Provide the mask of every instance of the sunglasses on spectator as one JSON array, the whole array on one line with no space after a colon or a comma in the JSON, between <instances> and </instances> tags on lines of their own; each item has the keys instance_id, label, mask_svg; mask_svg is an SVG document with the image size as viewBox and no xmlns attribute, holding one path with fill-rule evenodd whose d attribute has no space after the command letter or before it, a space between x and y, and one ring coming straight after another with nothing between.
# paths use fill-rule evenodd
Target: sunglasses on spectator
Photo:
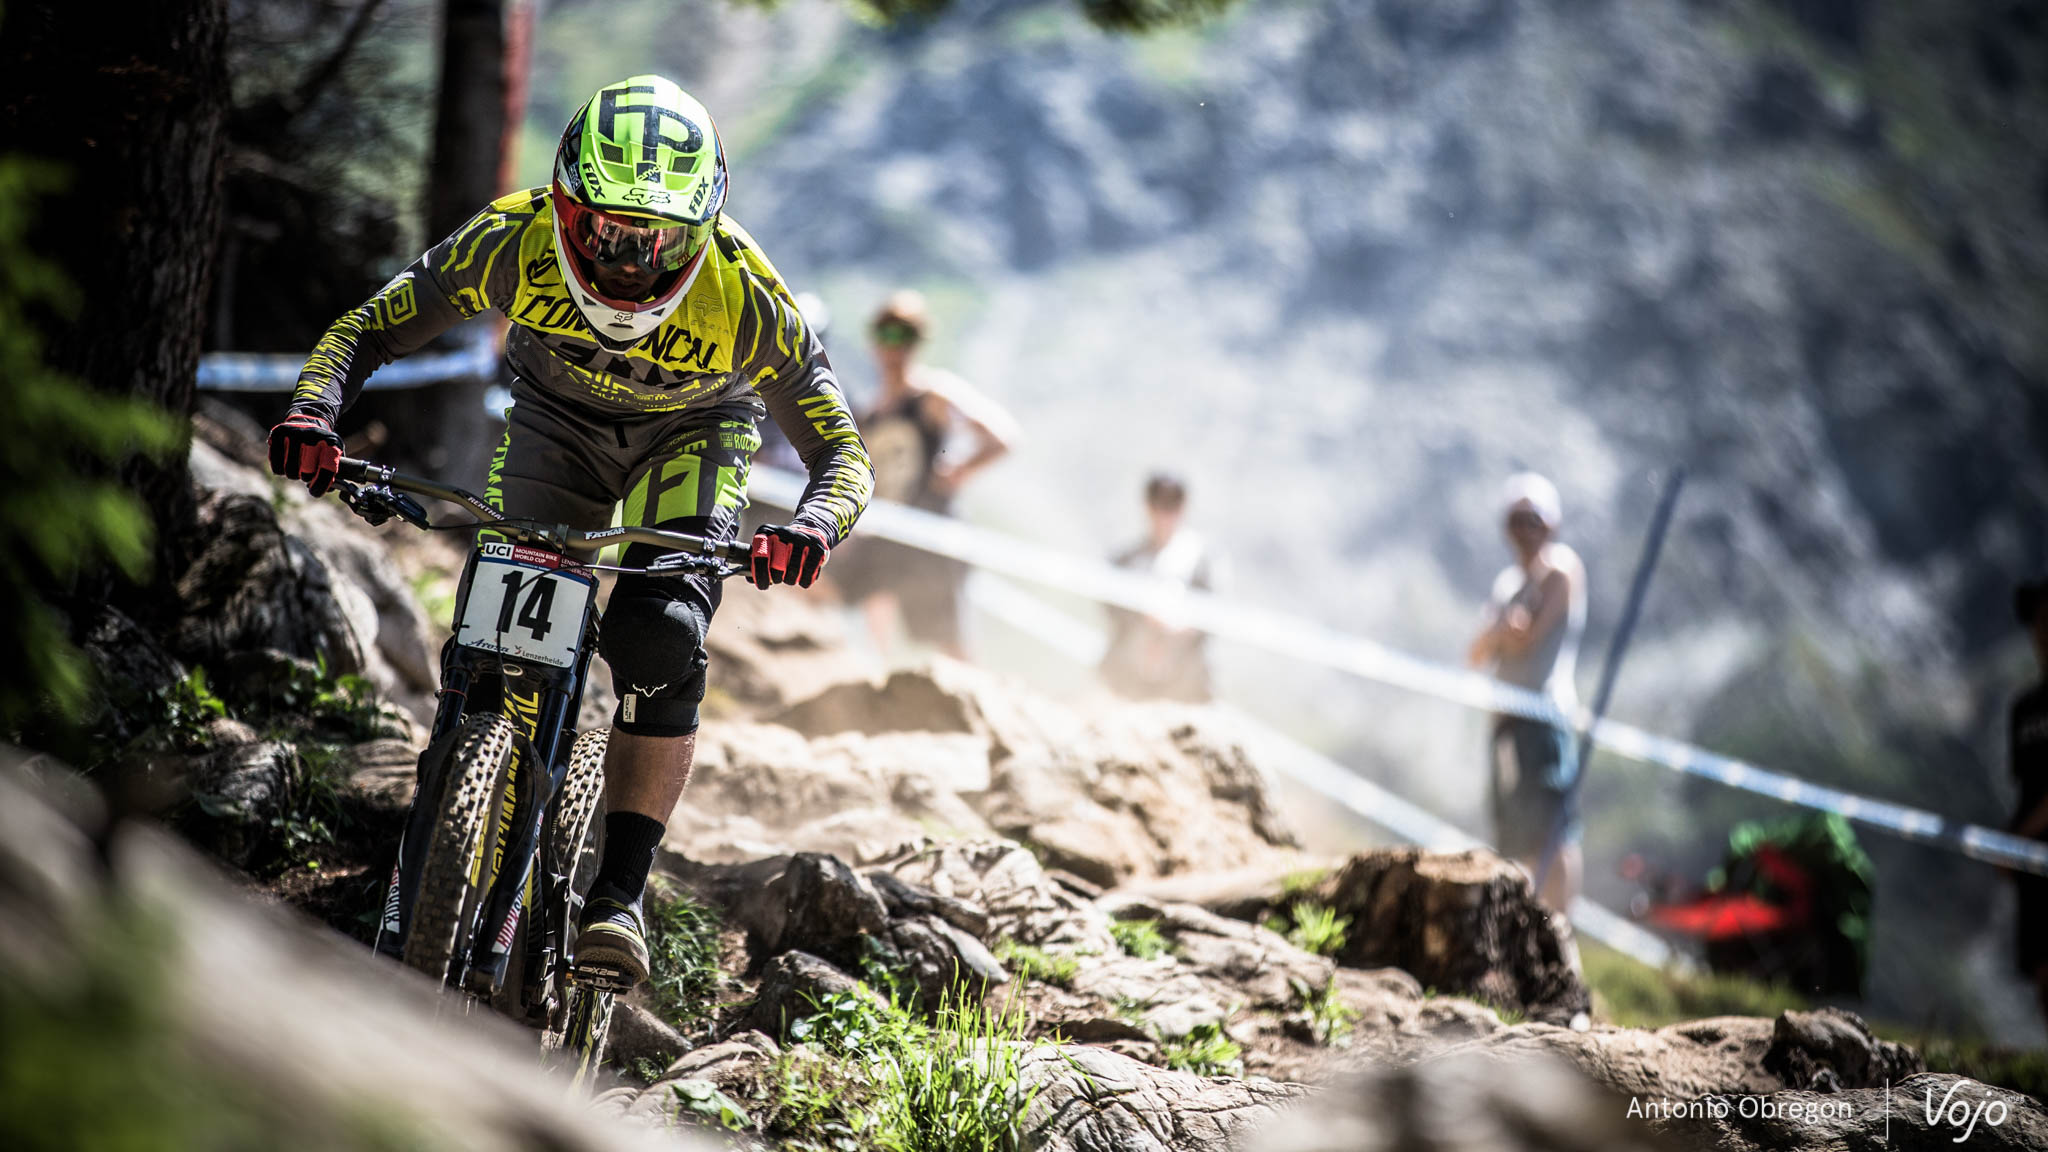
<instances>
[{"instance_id":1,"label":"sunglasses on spectator","mask_svg":"<svg viewBox=\"0 0 2048 1152\"><path fill-rule=\"evenodd\" d=\"M895 347L912 345L918 342L919 335L916 329L907 324L891 321L876 325L872 331L876 343L884 346Z\"/></svg>"}]
</instances>

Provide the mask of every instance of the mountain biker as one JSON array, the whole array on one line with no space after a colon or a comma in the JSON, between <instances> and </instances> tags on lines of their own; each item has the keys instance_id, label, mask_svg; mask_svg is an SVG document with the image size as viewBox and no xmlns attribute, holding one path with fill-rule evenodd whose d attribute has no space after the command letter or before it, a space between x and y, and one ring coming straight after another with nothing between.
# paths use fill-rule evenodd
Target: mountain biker
<instances>
[{"instance_id":1,"label":"mountain biker","mask_svg":"<svg viewBox=\"0 0 2048 1152\"><path fill-rule=\"evenodd\" d=\"M376 367L414 351L462 319L496 308L512 323L505 350L514 400L485 492L495 507L575 529L600 530L623 501L623 522L725 539L735 536L764 409L793 443L810 477L790 522L760 527L751 542L753 582L809 586L866 505L874 485L869 459L828 359L774 268L743 229L723 213L728 175L722 145L708 110L668 79L644 74L602 88L573 116L559 142L551 185L502 196L328 329L304 367L287 417L269 435L271 468L320 495L333 483L342 448L333 423ZM626 574L618 580L604 615L599 648L621 693L607 752L605 849L578 926L573 969L630 985L646 979L649 964L641 899L657 846L690 775L707 661L702 640L721 597L719 582L703 576ZM625 564L642 566L659 550L634 544Z\"/></svg>"}]
</instances>

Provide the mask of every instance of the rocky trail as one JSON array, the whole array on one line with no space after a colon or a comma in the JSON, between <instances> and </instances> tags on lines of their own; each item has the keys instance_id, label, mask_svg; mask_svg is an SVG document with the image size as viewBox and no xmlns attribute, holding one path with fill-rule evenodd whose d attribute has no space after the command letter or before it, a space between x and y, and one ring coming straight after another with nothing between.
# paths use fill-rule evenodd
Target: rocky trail
<instances>
[{"instance_id":1,"label":"rocky trail","mask_svg":"<svg viewBox=\"0 0 2048 1152\"><path fill-rule=\"evenodd\" d=\"M193 626L159 638L108 620L95 658L158 698L186 701L175 740L122 731L124 763L101 768L104 800L49 757L18 757L0 776L0 953L12 1067L29 1039L96 995L134 1008L135 1020L78 1031L204 1082L175 1092L159 1074L127 1086L99 1077L107 1098L209 1146L356 1148L976 1147L977 1124L1017 1124L1025 1147L1062 1150L1950 1147L1968 1121L1968 1148L2048 1147L2048 1113L2031 1097L1943 1074L1838 1009L1625 1030L1595 1020L1568 926L1536 906L1523 875L1492 855L1379 848L1332 860L1302 850L1246 736L1205 710L1176 706L1070 708L956 664L871 677L836 642L829 621L796 597L730 595L713 640L714 683L695 776L658 860L658 954L691 963L622 1007L608 1058L614 1081L589 1102L542 1072L520 1030L459 1006L343 938L365 931L409 790L434 634L417 601L449 560L284 495L230 454L237 437L218 424L194 449L204 508L220 528L188 583ZM109 822L107 809L169 816L186 842L145 821ZM242 1116L241 1144L211 1138L222 1116ZM273 699L310 666L312 689Z\"/></svg>"}]
</instances>

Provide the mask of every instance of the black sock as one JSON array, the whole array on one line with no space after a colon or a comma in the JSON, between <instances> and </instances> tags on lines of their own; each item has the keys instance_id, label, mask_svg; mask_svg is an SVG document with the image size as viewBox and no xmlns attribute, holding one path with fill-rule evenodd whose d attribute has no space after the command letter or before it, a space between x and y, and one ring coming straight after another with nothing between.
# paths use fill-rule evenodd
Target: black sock
<instances>
[{"instance_id":1,"label":"black sock","mask_svg":"<svg viewBox=\"0 0 2048 1152\"><path fill-rule=\"evenodd\" d=\"M629 902L641 896L665 827L662 822L638 813L622 812L608 814L605 819L605 849L599 869L592 885L593 892L608 887L616 898Z\"/></svg>"}]
</instances>

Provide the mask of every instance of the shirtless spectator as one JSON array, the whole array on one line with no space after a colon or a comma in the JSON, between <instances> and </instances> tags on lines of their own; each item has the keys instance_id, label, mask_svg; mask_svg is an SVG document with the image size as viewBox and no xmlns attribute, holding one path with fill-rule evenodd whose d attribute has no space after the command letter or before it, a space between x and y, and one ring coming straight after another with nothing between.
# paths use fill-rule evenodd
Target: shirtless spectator
<instances>
[{"instance_id":1,"label":"shirtless spectator","mask_svg":"<svg viewBox=\"0 0 2048 1152\"><path fill-rule=\"evenodd\" d=\"M1205 648L1206 636L1201 631L1123 609L1111 610L1112 633L1100 670L1106 684L1119 695L1135 699L1166 699L1206 703L1212 696ZM1113 558L1118 567L1140 571L1184 588L1214 591L1214 564L1205 541L1182 523L1188 492L1180 479L1160 472L1149 478L1144 493L1149 530L1145 539Z\"/></svg>"},{"instance_id":2,"label":"shirtless spectator","mask_svg":"<svg viewBox=\"0 0 2048 1152\"><path fill-rule=\"evenodd\" d=\"M1497 576L1487 610L1487 623L1468 651L1471 666L1491 669L1498 679L1547 696L1561 717L1572 717L1578 708L1573 674L1586 612L1586 576L1579 555L1554 539L1562 516L1556 487L1534 472L1512 476L1506 487L1506 533L1516 560ZM1497 849L1545 880L1540 897L1552 910L1565 911L1576 894L1581 870L1580 825L1573 785L1579 769L1574 736L1567 725L1501 714L1495 718L1490 742L1491 804ZM1546 870L1541 859L1548 847L1556 851Z\"/></svg>"},{"instance_id":3,"label":"shirtless spectator","mask_svg":"<svg viewBox=\"0 0 2048 1152\"><path fill-rule=\"evenodd\" d=\"M1015 423L1003 408L957 375L919 362L916 354L929 333L929 315L922 294L907 290L890 295L869 328L882 389L874 405L856 418L876 470L876 497L937 513L950 513L956 493L976 474L1012 449L1015 439ZM966 573L961 563L869 536L835 553L828 577L842 599L860 606L878 651L890 652L899 617L911 641L964 660L961 593ZM952 443L956 428L964 430L971 445L963 459Z\"/></svg>"}]
</instances>

